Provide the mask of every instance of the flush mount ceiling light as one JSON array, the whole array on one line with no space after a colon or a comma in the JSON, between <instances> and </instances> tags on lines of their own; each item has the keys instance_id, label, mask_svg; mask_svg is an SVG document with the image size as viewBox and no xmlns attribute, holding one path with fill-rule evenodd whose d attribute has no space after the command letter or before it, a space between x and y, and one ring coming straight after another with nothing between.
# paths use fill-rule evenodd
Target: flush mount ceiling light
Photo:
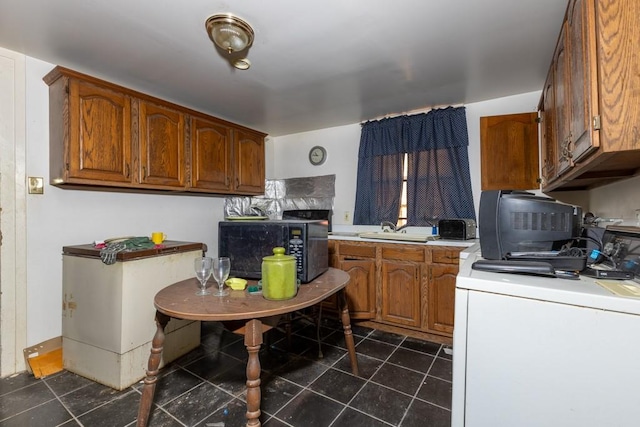
<instances>
[{"instance_id":1,"label":"flush mount ceiling light","mask_svg":"<svg viewBox=\"0 0 640 427\"><path fill-rule=\"evenodd\" d=\"M211 40L221 49L230 55L244 50L251 46L254 38L254 31L248 23L241 19L231 14L218 14L210 17L206 20L205 25L208 34ZM249 68L249 61L245 58L232 61L232 65L240 69L245 69ZM241 66L235 66L237 62Z\"/></svg>"}]
</instances>

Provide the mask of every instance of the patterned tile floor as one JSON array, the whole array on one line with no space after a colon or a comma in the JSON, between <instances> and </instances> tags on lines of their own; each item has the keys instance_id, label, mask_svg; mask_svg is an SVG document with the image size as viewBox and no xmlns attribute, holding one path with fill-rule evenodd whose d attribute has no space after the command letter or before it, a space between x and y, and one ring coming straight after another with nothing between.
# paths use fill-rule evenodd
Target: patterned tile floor
<instances>
[{"instance_id":1,"label":"patterned tile floor","mask_svg":"<svg viewBox=\"0 0 640 427\"><path fill-rule=\"evenodd\" d=\"M295 322L290 348L283 333L273 329L266 337L270 345L263 345L260 354L262 370L262 424L267 427L364 427L391 426L414 427L450 425L452 361L442 345L357 326L353 327L360 372L358 377L352 375L341 326L338 322L326 318L321 329L323 358L319 358L315 326L303 321ZM203 323L201 346L165 367L158 382L149 427L199 426L206 427L239 427L245 425L245 364L247 355L241 337L223 330L219 323ZM0 380L0 427L40 427L57 426L114 427L135 426L141 386L137 384L122 391L117 391L69 372L64 371L42 379L23 373Z\"/></svg>"}]
</instances>

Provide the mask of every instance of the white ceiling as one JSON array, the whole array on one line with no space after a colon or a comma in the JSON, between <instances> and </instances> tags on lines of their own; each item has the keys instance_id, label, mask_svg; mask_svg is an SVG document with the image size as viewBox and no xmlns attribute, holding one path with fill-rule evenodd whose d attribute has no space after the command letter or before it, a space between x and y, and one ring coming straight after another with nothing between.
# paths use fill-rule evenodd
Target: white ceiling
<instances>
[{"instance_id":1,"label":"white ceiling","mask_svg":"<svg viewBox=\"0 0 640 427\"><path fill-rule=\"evenodd\" d=\"M567 0L268 0L187 0L0 0L0 46L101 78L277 136L353 123L382 116L433 107L464 104L542 89L566 6ZM247 54L253 66L247 71L234 70L211 43L203 26L209 15L231 12L249 22L256 32L255 41Z\"/></svg>"}]
</instances>

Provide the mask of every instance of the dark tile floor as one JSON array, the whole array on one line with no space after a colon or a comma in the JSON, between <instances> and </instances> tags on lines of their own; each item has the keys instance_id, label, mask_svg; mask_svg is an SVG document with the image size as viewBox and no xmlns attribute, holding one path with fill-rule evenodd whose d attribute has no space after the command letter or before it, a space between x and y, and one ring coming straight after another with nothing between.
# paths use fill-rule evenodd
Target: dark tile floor
<instances>
[{"instance_id":1,"label":"dark tile floor","mask_svg":"<svg viewBox=\"0 0 640 427\"><path fill-rule=\"evenodd\" d=\"M338 322L326 319L321 329L323 358L319 358L315 326L304 321L294 323L294 331L290 348L283 333L273 329L266 338L271 345L263 345L260 355L262 369L262 424L267 427L295 426L306 427L450 426L452 361L442 345L357 326L353 327L360 372L358 377L352 375L341 326ZM164 368L158 383L149 425L157 427L191 426L214 427L245 426L245 373L246 351L241 337L223 330L219 323L203 323L202 345ZM110 427L135 426L141 386L137 384L122 391L117 391L66 371L41 379L25 373L0 380L0 427L36 427L61 426Z\"/></svg>"}]
</instances>

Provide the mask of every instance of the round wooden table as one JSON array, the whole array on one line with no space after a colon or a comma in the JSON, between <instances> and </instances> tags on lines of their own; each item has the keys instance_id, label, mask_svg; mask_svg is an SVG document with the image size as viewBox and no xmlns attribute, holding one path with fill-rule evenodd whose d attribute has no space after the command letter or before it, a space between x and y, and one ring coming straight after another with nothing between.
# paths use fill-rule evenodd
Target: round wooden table
<instances>
[{"instance_id":1,"label":"round wooden table","mask_svg":"<svg viewBox=\"0 0 640 427\"><path fill-rule=\"evenodd\" d=\"M195 295L198 287L196 278L184 280L168 286L157 293L154 300L157 330L154 336L141 398L137 422L137 427L146 427L154 395L165 336L164 329L171 318L204 321L231 321L246 320L244 331L244 341L248 352L247 371L247 415L247 427L259 426L261 392L260 387L260 364L258 354L261 345L264 328L261 319L289 313L300 310L321 302L330 296L337 293L341 319L344 331L346 345L354 375L358 375L358 368L348 309L344 289L349 282L350 276L342 270L331 268L309 283L300 285L297 295L292 299L280 301L267 300L260 295L252 295L245 291L230 291L230 295L224 297Z\"/></svg>"}]
</instances>

